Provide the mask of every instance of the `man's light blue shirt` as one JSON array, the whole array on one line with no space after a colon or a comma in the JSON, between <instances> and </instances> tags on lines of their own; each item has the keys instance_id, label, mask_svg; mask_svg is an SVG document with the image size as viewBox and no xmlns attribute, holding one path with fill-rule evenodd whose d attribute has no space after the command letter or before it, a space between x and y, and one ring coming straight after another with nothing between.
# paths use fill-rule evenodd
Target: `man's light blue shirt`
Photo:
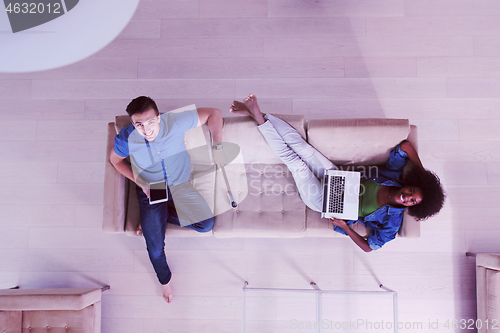
<instances>
[{"instance_id":1,"label":"man's light blue shirt","mask_svg":"<svg viewBox=\"0 0 500 333\"><path fill-rule=\"evenodd\" d=\"M146 182L155 182L166 180L169 185L177 185L188 181L190 177L191 167L190 158L186 150L184 142L184 133L198 125L198 116L196 108L178 113L169 112L160 115L160 129L158 134L154 141L149 142L131 125L121 130L119 134L115 137L115 142L114 149L115 153L122 157L130 156L130 159L133 169L135 175L139 174Z\"/></svg>"}]
</instances>

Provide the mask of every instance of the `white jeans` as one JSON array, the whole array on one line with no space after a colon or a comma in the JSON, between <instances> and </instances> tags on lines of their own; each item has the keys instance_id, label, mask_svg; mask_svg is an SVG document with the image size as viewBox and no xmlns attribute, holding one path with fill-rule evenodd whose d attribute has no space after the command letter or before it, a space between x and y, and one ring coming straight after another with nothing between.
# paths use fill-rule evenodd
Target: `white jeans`
<instances>
[{"instance_id":1,"label":"white jeans","mask_svg":"<svg viewBox=\"0 0 500 333\"><path fill-rule=\"evenodd\" d=\"M264 117L267 121L258 127L272 150L282 161L288 168L292 174L302 200L309 208L315 211L321 211L323 198L322 188L320 179L324 176L324 170L333 169L338 169L335 165L318 151L306 142L296 130L284 121L269 114Z\"/></svg>"}]
</instances>

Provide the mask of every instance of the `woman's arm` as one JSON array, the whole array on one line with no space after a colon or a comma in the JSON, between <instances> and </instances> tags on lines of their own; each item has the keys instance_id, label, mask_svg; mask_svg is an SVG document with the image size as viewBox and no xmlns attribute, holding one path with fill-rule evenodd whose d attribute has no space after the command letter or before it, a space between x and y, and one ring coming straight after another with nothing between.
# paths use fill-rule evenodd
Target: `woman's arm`
<instances>
[{"instance_id":1,"label":"woman's arm","mask_svg":"<svg viewBox=\"0 0 500 333\"><path fill-rule=\"evenodd\" d=\"M418 154L413 146L408 140L404 140L401 144L400 146L401 150L405 151L408 155L408 159L417 167L423 170L424 168L418 155Z\"/></svg>"},{"instance_id":2,"label":"woman's arm","mask_svg":"<svg viewBox=\"0 0 500 333\"><path fill-rule=\"evenodd\" d=\"M371 252L372 250L368 244L367 240L359 235L358 233L353 230L348 226L344 220L334 218L330 218L330 220L335 226L339 226L364 252Z\"/></svg>"}]
</instances>

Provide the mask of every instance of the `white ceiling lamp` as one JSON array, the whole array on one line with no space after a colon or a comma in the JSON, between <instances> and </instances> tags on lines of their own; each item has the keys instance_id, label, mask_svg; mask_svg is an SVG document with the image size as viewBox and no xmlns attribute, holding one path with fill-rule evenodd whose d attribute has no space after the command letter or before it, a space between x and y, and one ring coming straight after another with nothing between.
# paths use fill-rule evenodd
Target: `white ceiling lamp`
<instances>
[{"instance_id":1,"label":"white ceiling lamp","mask_svg":"<svg viewBox=\"0 0 500 333\"><path fill-rule=\"evenodd\" d=\"M0 7L0 72L30 72L51 69L71 64L84 59L100 50L116 38L129 22L141 0L3 0L5 9Z\"/></svg>"}]
</instances>

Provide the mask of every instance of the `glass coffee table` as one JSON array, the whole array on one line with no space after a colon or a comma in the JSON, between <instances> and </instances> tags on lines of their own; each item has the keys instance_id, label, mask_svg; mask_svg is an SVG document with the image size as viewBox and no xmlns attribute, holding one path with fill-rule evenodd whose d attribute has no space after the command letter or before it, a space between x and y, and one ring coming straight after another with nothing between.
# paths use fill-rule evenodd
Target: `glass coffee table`
<instances>
[{"instance_id":1,"label":"glass coffee table","mask_svg":"<svg viewBox=\"0 0 500 333\"><path fill-rule=\"evenodd\" d=\"M380 284L378 291L321 290L314 282L310 282L311 289L248 288L249 284L246 280L243 289L242 333L246 333L323 332L398 332L397 293Z\"/></svg>"}]
</instances>

